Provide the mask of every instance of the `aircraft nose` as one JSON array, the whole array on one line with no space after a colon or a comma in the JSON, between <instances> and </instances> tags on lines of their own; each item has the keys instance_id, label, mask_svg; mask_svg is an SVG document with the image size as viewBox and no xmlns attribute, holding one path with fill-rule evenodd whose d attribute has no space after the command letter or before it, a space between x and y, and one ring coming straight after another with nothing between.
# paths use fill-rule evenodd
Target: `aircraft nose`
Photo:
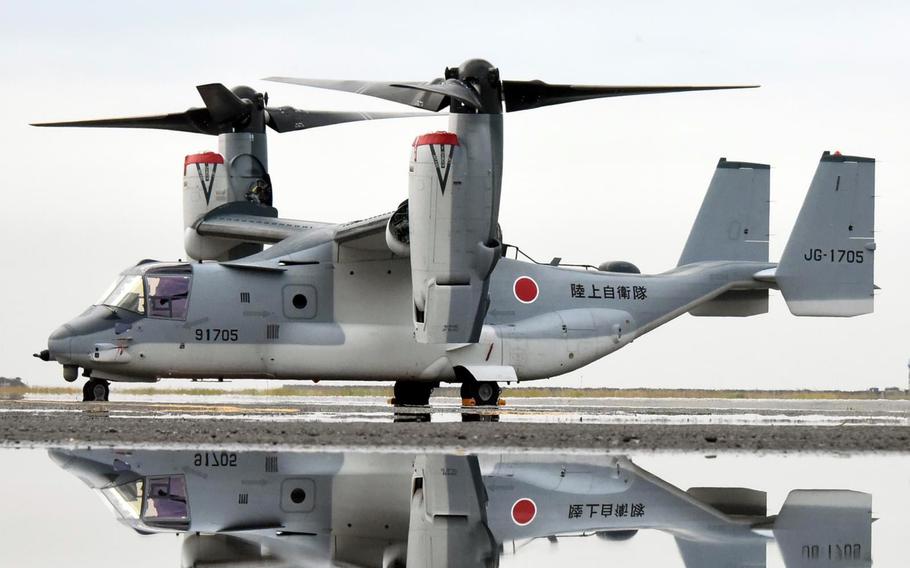
<instances>
[{"instance_id":1,"label":"aircraft nose","mask_svg":"<svg viewBox=\"0 0 910 568\"><path fill-rule=\"evenodd\" d=\"M92 335L109 329L113 330L118 322L122 321L121 317L109 309L99 306L93 306L80 315L57 328L48 338L48 345L49 355L54 359L61 362L67 362L73 358L73 347L78 347L81 353L83 346L73 345L74 339Z\"/></svg>"},{"instance_id":2,"label":"aircraft nose","mask_svg":"<svg viewBox=\"0 0 910 568\"><path fill-rule=\"evenodd\" d=\"M53 341L57 341L61 340L68 339L74 335L74 329L68 324L64 324L53 331L49 337L49 342Z\"/></svg>"},{"instance_id":3,"label":"aircraft nose","mask_svg":"<svg viewBox=\"0 0 910 568\"><path fill-rule=\"evenodd\" d=\"M48 451L49 458L61 468L75 475L92 488L99 489L112 485L120 476L120 472L112 465L103 461L96 461L72 451L66 450L53 449ZM130 477L136 474L129 473Z\"/></svg>"},{"instance_id":4,"label":"aircraft nose","mask_svg":"<svg viewBox=\"0 0 910 568\"><path fill-rule=\"evenodd\" d=\"M48 339L48 345L49 359L58 361L68 359L71 352L70 347L72 338L75 334L75 330L68 324L64 324L52 332Z\"/></svg>"}]
</instances>

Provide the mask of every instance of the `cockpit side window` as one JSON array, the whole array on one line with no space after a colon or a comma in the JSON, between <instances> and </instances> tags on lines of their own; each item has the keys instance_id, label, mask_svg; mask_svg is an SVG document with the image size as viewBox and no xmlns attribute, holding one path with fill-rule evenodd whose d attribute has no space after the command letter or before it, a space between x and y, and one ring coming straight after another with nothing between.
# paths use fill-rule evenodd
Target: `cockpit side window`
<instances>
[{"instance_id":1,"label":"cockpit side window","mask_svg":"<svg viewBox=\"0 0 910 568\"><path fill-rule=\"evenodd\" d=\"M186 318L190 285L190 276L182 274L150 274L146 277L148 305L148 316L155 317L182 320Z\"/></svg>"},{"instance_id":2,"label":"cockpit side window","mask_svg":"<svg viewBox=\"0 0 910 568\"><path fill-rule=\"evenodd\" d=\"M146 497L141 520L149 526L175 528L188 525L189 515L185 477L181 475L171 475L169 476L156 476L147 478L146 489Z\"/></svg>"}]
</instances>

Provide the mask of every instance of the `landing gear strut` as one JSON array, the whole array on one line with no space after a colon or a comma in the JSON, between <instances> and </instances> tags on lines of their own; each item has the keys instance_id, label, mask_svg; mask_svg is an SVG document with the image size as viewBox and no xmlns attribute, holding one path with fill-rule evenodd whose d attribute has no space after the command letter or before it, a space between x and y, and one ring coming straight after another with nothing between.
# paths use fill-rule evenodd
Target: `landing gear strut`
<instances>
[{"instance_id":1,"label":"landing gear strut","mask_svg":"<svg viewBox=\"0 0 910 568\"><path fill-rule=\"evenodd\" d=\"M462 382L460 391L462 400L472 400L476 406L497 406L501 393L501 389L497 383L492 381L477 381L472 379Z\"/></svg>"},{"instance_id":2,"label":"landing gear strut","mask_svg":"<svg viewBox=\"0 0 910 568\"><path fill-rule=\"evenodd\" d=\"M105 380L92 378L87 381L83 388L83 402L106 402L109 398L109 383Z\"/></svg>"},{"instance_id":3,"label":"landing gear strut","mask_svg":"<svg viewBox=\"0 0 910 568\"><path fill-rule=\"evenodd\" d=\"M428 406L431 393L438 384L419 381L397 381L394 386L394 395L393 404L397 406Z\"/></svg>"}]
</instances>

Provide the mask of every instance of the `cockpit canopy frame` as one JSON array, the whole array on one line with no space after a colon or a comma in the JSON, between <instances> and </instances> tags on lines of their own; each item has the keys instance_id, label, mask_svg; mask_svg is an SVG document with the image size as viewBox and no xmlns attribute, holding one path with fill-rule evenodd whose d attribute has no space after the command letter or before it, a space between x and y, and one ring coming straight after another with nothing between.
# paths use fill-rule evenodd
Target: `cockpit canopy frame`
<instances>
[{"instance_id":1,"label":"cockpit canopy frame","mask_svg":"<svg viewBox=\"0 0 910 568\"><path fill-rule=\"evenodd\" d=\"M95 304L102 305L115 309L121 309L151 318L185 320L187 314L193 274L192 264L187 263L140 263L122 272L118 278Z\"/></svg>"}]
</instances>

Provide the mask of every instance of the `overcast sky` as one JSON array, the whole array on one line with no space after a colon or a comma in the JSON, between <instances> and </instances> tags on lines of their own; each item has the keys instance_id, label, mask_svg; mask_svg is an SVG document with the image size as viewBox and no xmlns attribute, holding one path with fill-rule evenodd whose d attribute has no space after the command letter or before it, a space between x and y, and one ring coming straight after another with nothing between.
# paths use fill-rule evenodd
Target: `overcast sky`
<instances>
[{"instance_id":1,"label":"overcast sky","mask_svg":"<svg viewBox=\"0 0 910 568\"><path fill-rule=\"evenodd\" d=\"M908 176L909 6L901 2L547 2L423 3L281 2L29 3L0 0L0 115L7 132L0 144L5 183L0 232L4 244L0 298L3 316L0 374L46 384L61 384L59 367L30 358L54 328L92 303L122 269L142 258L183 258L180 191L183 155L216 146L215 137L154 131L34 129L27 122L176 112L201 103L194 87L204 83L247 84L269 92L272 104L315 109L407 110L390 102L258 80L270 75L427 81L470 57L486 57L499 67L503 78L602 84L760 83L757 90L665 95L584 102L507 115L501 219L505 239L538 258L597 264L608 259L630 260L649 273L673 268L719 157L772 164L772 261L781 253L822 150L834 150L877 158L876 314L850 319L794 318L775 292L769 314L748 319L682 317L590 367L542 384L585 386L836 388L906 385L910 341L907 246L910 242ZM446 118L436 117L339 126L270 137L270 167L281 216L342 222L392 210L406 195L409 144L417 133L445 128Z\"/></svg>"}]
</instances>

